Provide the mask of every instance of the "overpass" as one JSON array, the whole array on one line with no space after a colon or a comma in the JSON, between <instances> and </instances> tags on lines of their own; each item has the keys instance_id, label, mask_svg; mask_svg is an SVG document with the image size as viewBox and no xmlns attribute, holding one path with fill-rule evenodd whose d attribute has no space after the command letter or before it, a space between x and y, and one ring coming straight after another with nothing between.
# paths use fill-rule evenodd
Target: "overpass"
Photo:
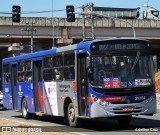
<instances>
[{"instance_id":1,"label":"overpass","mask_svg":"<svg viewBox=\"0 0 160 135\"><path fill-rule=\"evenodd\" d=\"M53 44L53 38L55 41L55 46L59 45L60 44L64 45L68 43L76 43L82 41L82 28L83 24L82 19L78 18L75 22L71 23L67 22L65 18L38 18L22 17L20 23L12 23L12 18L10 17L0 17L0 43L6 43L21 42L21 43L25 42L29 42L31 37L31 26L33 22L33 30L37 30L33 32L33 37L35 42L39 42L39 44L46 41L50 44ZM148 39L154 42L154 45L158 44L158 43L160 39L160 21L153 20L127 19L125 20L126 22L120 20L106 19L102 19L98 18L100 19L94 19L94 24L95 38L98 39L117 37L133 37L133 32L131 27L129 23L134 26L136 35L137 38L141 38ZM91 24L90 19L86 19L85 24L86 27L85 31L86 35L86 39L91 39ZM23 30L28 30L28 33L27 31Z\"/></svg>"},{"instance_id":2,"label":"overpass","mask_svg":"<svg viewBox=\"0 0 160 135\"><path fill-rule=\"evenodd\" d=\"M82 29L83 23L81 18L77 18L75 22L71 23L66 21L66 18L52 18L26 17L22 17L20 23L13 23L11 17L0 17L0 50L6 54L6 57L9 53L7 47L13 43L20 43L24 46L29 48L31 43L31 37L33 37L34 51L42 49L48 49L54 46L56 47L61 46L72 43L77 43L82 41ZM153 46L154 55L158 55L158 62L160 59L159 53L160 47L160 21L152 20L130 19L125 19L125 21L110 19L94 18L94 31L95 31L94 35L96 39L100 39L118 37L133 37L133 31L131 27L133 24L135 31L137 39L138 38L146 39L150 40ZM91 20L86 18L85 23L85 29L86 39L91 39L92 32L91 31ZM4 54L0 54L0 57L4 57Z\"/></svg>"}]
</instances>

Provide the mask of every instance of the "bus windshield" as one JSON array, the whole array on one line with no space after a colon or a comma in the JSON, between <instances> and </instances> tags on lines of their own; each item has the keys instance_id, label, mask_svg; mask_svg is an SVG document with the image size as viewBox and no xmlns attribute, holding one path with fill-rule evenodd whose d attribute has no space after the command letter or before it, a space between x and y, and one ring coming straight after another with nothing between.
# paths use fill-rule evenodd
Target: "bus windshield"
<instances>
[{"instance_id":1,"label":"bus windshield","mask_svg":"<svg viewBox=\"0 0 160 135\"><path fill-rule=\"evenodd\" d=\"M90 81L92 86L99 88L106 88L110 89L114 88L118 88L145 87L152 85L153 85L153 73L152 56L147 54L142 54L139 52L135 52L134 54L130 54L126 55L122 54L114 55L110 54L100 55L92 55L91 58L91 74Z\"/></svg>"}]
</instances>

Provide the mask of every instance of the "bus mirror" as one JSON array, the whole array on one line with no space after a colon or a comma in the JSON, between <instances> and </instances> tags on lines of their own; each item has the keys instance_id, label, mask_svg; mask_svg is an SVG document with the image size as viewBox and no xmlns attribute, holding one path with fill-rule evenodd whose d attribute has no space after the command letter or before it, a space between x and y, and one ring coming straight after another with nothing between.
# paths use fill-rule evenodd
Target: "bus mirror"
<instances>
[{"instance_id":1,"label":"bus mirror","mask_svg":"<svg viewBox=\"0 0 160 135\"><path fill-rule=\"evenodd\" d=\"M92 80L92 76L93 74L90 67L89 69L88 67L88 77L91 81Z\"/></svg>"},{"instance_id":2,"label":"bus mirror","mask_svg":"<svg viewBox=\"0 0 160 135\"><path fill-rule=\"evenodd\" d=\"M90 52L87 51L88 56L90 56Z\"/></svg>"}]
</instances>

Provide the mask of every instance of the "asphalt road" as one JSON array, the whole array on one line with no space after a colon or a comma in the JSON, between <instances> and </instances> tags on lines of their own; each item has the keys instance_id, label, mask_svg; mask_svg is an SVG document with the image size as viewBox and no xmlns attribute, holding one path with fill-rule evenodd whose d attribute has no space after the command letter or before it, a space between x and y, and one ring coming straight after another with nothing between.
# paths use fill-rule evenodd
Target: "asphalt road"
<instances>
[{"instance_id":1,"label":"asphalt road","mask_svg":"<svg viewBox=\"0 0 160 135\"><path fill-rule=\"evenodd\" d=\"M41 117L35 116L31 119L27 120L23 119L20 112L16 112L12 110L0 110L0 118L3 118L10 119L22 122L25 122L38 125L39 126L44 126L45 131L56 131L73 132L77 132L81 134L88 134L97 135L97 133L105 134L109 132L109 133L118 135L117 134L117 132L119 132L118 134L124 133L128 134L127 135L132 133L135 134L135 131L136 130L140 130L145 131L144 134L149 133L159 134L160 132L160 108L154 116L134 116L129 126L127 127L123 127L119 126L115 120L100 119L96 120L84 120L81 127L77 128L73 128L69 127L66 123L65 125L63 121L64 119L61 117L57 117L45 116ZM142 133L140 132L136 132L137 133Z\"/></svg>"}]
</instances>

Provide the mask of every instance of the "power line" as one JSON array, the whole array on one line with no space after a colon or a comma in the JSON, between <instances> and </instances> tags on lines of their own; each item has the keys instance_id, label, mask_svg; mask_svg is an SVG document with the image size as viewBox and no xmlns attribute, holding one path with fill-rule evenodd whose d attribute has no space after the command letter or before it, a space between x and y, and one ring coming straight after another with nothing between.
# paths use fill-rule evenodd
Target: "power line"
<instances>
[{"instance_id":1,"label":"power line","mask_svg":"<svg viewBox=\"0 0 160 135\"><path fill-rule=\"evenodd\" d=\"M20 13L22 14L36 14L45 13L58 12L66 11L66 9L61 9L59 10L53 10L39 11L24 11ZM4 11L0 12L0 14L12 14L12 12L7 11ZM78 7L74 9L79 9L83 7Z\"/></svg>"}]
</instances>

